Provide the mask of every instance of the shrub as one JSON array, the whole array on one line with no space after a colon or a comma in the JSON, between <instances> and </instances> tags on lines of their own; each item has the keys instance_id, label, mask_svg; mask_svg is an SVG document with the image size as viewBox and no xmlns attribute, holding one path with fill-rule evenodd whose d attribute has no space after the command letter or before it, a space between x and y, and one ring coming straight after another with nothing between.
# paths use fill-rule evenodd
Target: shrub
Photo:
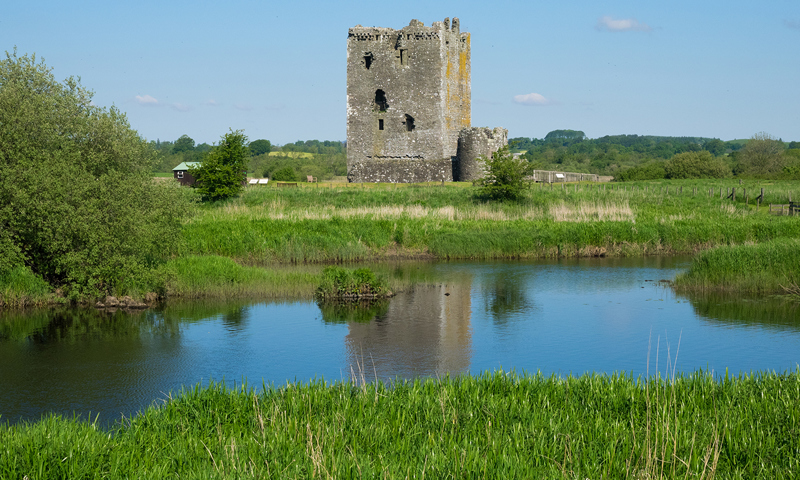
<instances>
[{"instance_id":1,"label":"shrub","mask_svg":"<svg viewBox=\"0 0 800 480\"><path fill-rule=\"evenodd\" d=\"M354 270L349 270L339 267L331 266L325 268L322 273L322 281L316 292L317 299L331 299L353 297L383 297L392 295L384 278L376 276L369 268L362 268Z\"/></svg>"},{"instance_id":2,"label":"shrub","mask_svg":"<svg viewBox=\"0 0 800 480\"><path fill-rule=\"evenodd\" d=\"M24 265L51 284L64 287L71 298L112 293L126 281L145 277L165 258L176 250L180 233L180 214L188 208L177 185L154 183L151 177L154 151L129 125L123 113L114 108L104 109L92 104L92 94L71 77L59 84L44 63L31 56L18 57L15 51L0 62L0 258L0 268L6 270Z\"/></svg>"},{"instance_id":3,"label":"shrub","mask_svg":"<svg viewBox=\"0 0 800 480\"><path fill-rule=\"evenodd\" d=\"M219 146L215 148L203 159L198 167L188 169L190 173L197 181L196 187L204 200L211 201L223 200L238 195L243 188L249 156L247 145L247 138L242 131L232 131L222 136Z\"/></svg>"},{"instance_id":4,"label":"shrub","mask_svg":"<svg viewBox=\"0 0 800 480\"><path fill-rule=\"evenodd\" d=\"M478 198L485 200L516 201L521 199L529 183L527 177L532 173L533 165L526 160L514 158L507 145L492 154L492 159L483 158L486 164L486 175L478 182L481 187L477 194Z\"/></svg>"},{"instance_id":5,"label":"shrub","mask_svg":"<svg viewBox=\"0 0 800 480\"><path fill-rule=\"evenodd\" d=\"M722 178L724 178L730 175L730 169L721 158L715 158L709 151L700 151L698 152L688 152L677 154L664 163L665 178L674 179Z\"/></svg>"},{"instance_id":6,"label":"shrub","mask_svg":"<svg viewBox=\"0 0 800 480\"><path fill-rule=\"evenodd\" d=\"M619 172L615 179L618 181L637 181L663 179L666 175L666 172L663 161L657 161L634 167Z\"/></svg>"},{"instance_id":7,"label":"shrub","mask_svg":"<svg viewBox=\"0 0 800 480\"><path fill-rule=\"evenodd\" d=\"M279 169L272 174L272 181L297 181L298 179L295 170L290 166L286 166Z\"/></svg>"}]
</instances>

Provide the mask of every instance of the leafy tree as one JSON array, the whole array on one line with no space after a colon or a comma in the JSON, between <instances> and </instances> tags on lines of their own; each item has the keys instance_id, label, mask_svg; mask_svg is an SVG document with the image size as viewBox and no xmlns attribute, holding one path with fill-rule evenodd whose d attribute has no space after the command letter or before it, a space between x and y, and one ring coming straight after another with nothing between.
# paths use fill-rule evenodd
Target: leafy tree
<instances>
[{"instance_id":1,"label":"leafy tree","mask_svg":"<svg viewBox=\"0 0 800 480\"><path fill-rule=\"evenodd\" d=\"M232 131L222 136L219 144L201 161L199 166L189 169L189 173L197 180L195 187L200 193L204 201L212 201L223 200L237 195L241 192L246 176L247 164L249 157L247 138L241 130Z\"/></svg>"},{"instance_id":2,"label":"leafy tree","mask_svg":"<svg viewBox=\"0 0 800 480\"><path fill-rule=\"evenodd\" d=\"M527 178L536 167L526 160L514 158L506 145L492 154L492 159L484 159L486 166L486 174L479 182L480 188L478 192L478 197L485 200L518 201L524 196L524 191L528 186L529 182Z\"/></svg>"},{"instance_id":3,"label":"leafy tree","mask_svg":"<svg viewBox=\"0 0 800 480\"><path fill-rule=\"evenodd\" d=\"M272 180L277 181L297 181L297 176L295 171L293 167L287 165L275 171L272 175Z\"/></svg>"},{"instance_id":4,"label":"leafy tree","mask_svg":"<svg viewBox=\"0 0 800 480\"><path fill-rule=\"evenodd\" d=\"M194 150L195 146L195 141L187 135L183 134L178 140L176 140L172 148L172 153L180 153Z\"/></svg>"},{"instance_id":5,"label":"leafy tree","mask_svg":"<svg viewBox=\"0 0 800 480\"><path fill-rule=\"evenodd\" d=\"M261 155L265 153L269 153L271 150L271 145L270 141L262 139L252 141L249 146L251 156L256 156Z\"/></svg>"},{"instance_id":6,"label":"leafy tree","mask_svg":"<svg viewBox=\"0 0 800 480\"><path fill-rule=\"evenodd\" d=\"M715 158L709 151L702 151L698 152L687 152L678 154L668 160L664 164L665 178L674 179L718 178L723 178L730 175L730 169L721 158Z\"/></svg>"},{"instance_id":7,"label":"leafy tree","mask_svg":"<svg viewBox=\"0 0 800 480\"><path fill-rule=\"evenodd\" d=\"M0 259L0 269L28 268L72 297L93 296L137 289L152 289L155 285L154 267L175 251L180 237L180 214L186 207L183 194L175 185L156 184L151 177L154 150L129 125L124 115L117 108L104 109L91 103L92 93L71 77L59 83L45 64L32 56L17 56L16 51L0 61Z\"/></svg>"},{"instance_id":8,"label":"leafy tree","mask_svg":"<svg viewBox=\"0 0 800 480\"><path fill-rule=\"evenodd\" d=\"M744 175L757 176L773 176L782 170L784 163L783 154L785 147L783 143L766 133L762 132L753 136L742 149L737 156L739 164L737 168L738 172Z\"/></svg>"},{"instance_id":9,"label":"leafy tree","mask_svg":"<svg viewBox=\"0 0 800 480\"><path fill-rule=\"evenodd\" d=\"M720 156L724 154L727 148L726 143L718 139L712 139L705 142L702 148L710 153L715 156Z\"/></svg>"}]
</instances>

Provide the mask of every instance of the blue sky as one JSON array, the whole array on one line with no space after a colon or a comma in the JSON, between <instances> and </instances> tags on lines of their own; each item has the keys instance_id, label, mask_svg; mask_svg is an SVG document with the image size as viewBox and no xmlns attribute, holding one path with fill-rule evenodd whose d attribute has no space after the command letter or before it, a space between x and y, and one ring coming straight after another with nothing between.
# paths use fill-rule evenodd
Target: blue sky
<instances>
[{"instance_id":1,"label":"blue sky","mask_svg":"<svg viewBox=\"0 0 800 480\"><path fill-rule=\"evenodd\" d=\"M0 7L0 48L43 57L58 79L80 75L83 85L94 91L96 105L116 106L126 113L132 126L146 139L174 140L186 133L198 142L215 142L230 128L244 130L251 140L264 138L278 144L308 139L345 140L346 44L348 28L357 25L402 28L414 17L427 25L448 17L460 17L462 31L472 33L472 122L474 126L508 127L509 135L541 138L554 129L580 129L592 138L615 134L703 136L726 140L749 137L762 131L788 141L800 139L800 0L726 1L611 1L599 2L467 1L341 2L298 0L291 2L142 0L138 2L7 0Z\"/></svg>"}]
</instances>

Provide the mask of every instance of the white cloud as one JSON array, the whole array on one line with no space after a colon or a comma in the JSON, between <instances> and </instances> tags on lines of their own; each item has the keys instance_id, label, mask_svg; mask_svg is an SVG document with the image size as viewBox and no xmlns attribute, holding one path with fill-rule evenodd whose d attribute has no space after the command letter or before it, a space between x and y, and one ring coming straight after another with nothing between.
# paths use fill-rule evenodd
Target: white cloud
<instances>
[{"instance_id":1,"label":"white cloud","mask_svg":"<svg viewBox=\"0 0 800 480\"><path fill-rule=\"evenodd\" d=\"M145 95L141 96L140 95L136 95L135 97L135 101L140 104L152 106L159 105L159 101L155 98L149 95Z\"/></svg>"},{"instance_id":2,"label":"white cloud","mask_svg":"<svg viewBox=\"0 0 800 480\"><path fill-rule=\"evenodd\" d=\"M635 18L621 19L615 19L610 16L604 16L599 19L596 28L602 31L618 32L635 31L640 31L647 32L652 31L652 28L648 25L644 23L639 23Z\"/></svg>"},{"instance_id":3,"label":"white cloud","mask_svg":"<svg viewBox=\"0 0 800 480\"><path fill-rule=\"evenodd\" d=\"M236 109L244 111L248 111L252 110L252 106L246 103L237 103L233 105Z\"/></svg>"},{"instance_id":4,"label":"white cloud","mask_svg":"<svg viewBox=\"0 0 800 480\"><path fill-rule=\"evenodd\" d=\"M517 95L513 97L513 101L519 104L531 106L541 106L554 105L558 103L546 98L542 95L537 93L528 93L530 94Z\"/></svg>"},{"instance_id":5,"label":"white cloud","mask_svg":"<svg viewBox=\"0 0 800 480\"><path fill-rule=\"evenodd\" d=\"M187 112L193 109L190 105L187 105L179 103L174 103L170 106L174 109L181 112Z\"/></svg>"},{"instance_id":6,"label":"white cloud","mask_svg":"<svg viewBox=\"0 0 800 480\"><path fill-rule=\"evenodd\" d=\"M205 102L205 105L212 106L214 106L215 107L220 105L220 103L213 99L210 99Z\"/></svg>"},{"instance_id":7,"label":"white cloud","mask_svg":"<svg viewBox=\"0 0 800 480\"><path fill-rule=\"evenodd\" d=\"M800 30L800 21L786 20L784 20L784 24L786 27L791 29Z\"/></svg>"}]
</instances>

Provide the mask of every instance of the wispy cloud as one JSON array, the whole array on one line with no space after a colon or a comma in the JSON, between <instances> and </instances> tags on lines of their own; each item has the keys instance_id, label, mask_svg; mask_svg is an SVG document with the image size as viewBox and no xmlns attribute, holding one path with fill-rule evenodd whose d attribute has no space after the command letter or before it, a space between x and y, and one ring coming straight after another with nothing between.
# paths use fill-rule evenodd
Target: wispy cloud
<instances>
[{"instance_id":1,"label":"wispy cloud","mask_svg":"<svg viewBox=\"0 0 800 480\"><path fill-rule=\"evenodd\" d=\"M252 110L252 106L246 103L240 103L235 103L234 106L236 109L244 111L248 111Z\"/></svg>"},{"instance_id":2,"label":"wispy cloud","mask_svg":"<svg viewBox=\"0 0 800 480\"><path fill-rule=\"evenodd\" d=\"M267 105L264 109L271 111L277 111L282 110L285 108L285 104L280 103L276 103L276 104Z\"/></svg>"},{"instance_id":3,"label":"wispy cloud","mask_svg":"<svg viewBox=\"0 0 800 480\"><path fill-rule=\"evenodd\" d=\"M220 103L213 99L210 99L205 102L205 105L216 107L216 106L220 106Z\"/></svg>"},{"instance_id":4,"label":"wispy cloud","mask_svg":"<svg viewBox=\"0 0 800 480\"><path fill-rule=\"evenodd\" d=\"M652 31L652 28L647 24L638 22L635 18L621 19L616 19L610 16L602 16L598 21L596 27L599 31L622 32L634 31L647 32Z\"/></svg>"},{"instance_id":5,"label":"wispy cloud","mask_svg":"<svg viewBox=\"0 0 800 480\"><path fill-rule=\"evenodd\" d=\"M149 95L135 95L135 101L142 105L155 106L160 104L157 99Z\"/></svg>"},{"instance_id":6,"label":"wispy cloud","mask_svg":"<svg viewBox=\"0 0 800 480\"><path fill-rule=\"evenodd\" d=\"M796 30L800 30L800 21L792 20L784 20L784 25L788 28Z\"/></svg>"},{"instance_id":7,"label":"wispy cloud","mask_svg":"<svg viewBox=\"0 0 800 480\"><path fill-rule=\"evenodd\" d=\"M170 106L174 109L181 112L187 112L192 110L192 107L189 105L187 105L179 103L174 103Z\"/></svg>"},{"instance_id":8,"label":"wispy cloud","mask_svg":"<svg viewBox=\"0 0 800 480\"><path fill-rule=\"evenodd\" d=\"M514 102L522 105L531 106L542 106L555 105L559 103L555 101L550 99L549 99L538 93L531 93L527 94L517 95L512 98Z\"/></svg>"}]
</instances>

